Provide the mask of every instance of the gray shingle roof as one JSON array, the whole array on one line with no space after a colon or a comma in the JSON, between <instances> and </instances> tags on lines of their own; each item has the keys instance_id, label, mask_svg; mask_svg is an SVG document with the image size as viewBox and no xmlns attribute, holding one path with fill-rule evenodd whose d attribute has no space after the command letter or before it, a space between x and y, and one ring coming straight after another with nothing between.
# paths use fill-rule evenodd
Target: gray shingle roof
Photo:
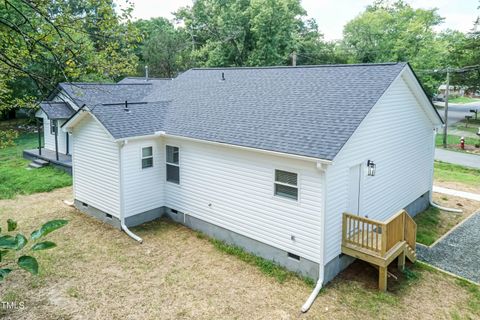
<instances>
[{"instance_id":1,"label":"gray shingle roof","mask_svg":"<svg viewBox=\"0 0 480 320\"><path fill-rule=\"evenodd\" d=\"M61 119L67 119L71 117L75 112L76 111L72 108L71 108L69 104L64 102L43 101L40 103L40 107L45 114L47 115L48 119L54 120Z\"/></svg>"},{"instance_id":2,"label":"gray shingle roof","mask_svg":"<svg viewBox=\"0 0 480 320\"><path fill-rule=\"evenodd\" d=\"M127 115L123 110L123 106L97 106L92 111L116 139L152 134L156 131L164 131L168 134L317 158L332 160L385 91L407 63L389 63L383 64L307 66L296 67L230 68L192 69L161 85L151 85L155 88L145 96L144 101L153 102L147 104L131 105L131 112Z\"/></svg>"},{"instance_id":3,"label":"gray shingle roof","mask_svg":"<svg viewBox=\"0 0 480 320\"><path fill-rule=\"evenodd\" d=\"M150 135L161 130L164 125L164 119L167 113L169 102L144 103L129 103L128 108L129 112L125 112L125 104L119 104L97 105L90 109L95 116L105 127L115 139L128 137Z\"/></svg>"},{"instance_id":4,"label":"gray shingle roof","mask_svg":"<svg viewBox=\"0 0 480 320\"><path fill-rule=\"evenodd\" d=\"M144 83L103 84L95 83L60 83L59 87L65 91L74 101L79 106L85 105L90 106L102 103L121 103L127 100L133 102L143 101L144 98L149 94L153 87L152 83Z\"/></svg>"}]
</instances>

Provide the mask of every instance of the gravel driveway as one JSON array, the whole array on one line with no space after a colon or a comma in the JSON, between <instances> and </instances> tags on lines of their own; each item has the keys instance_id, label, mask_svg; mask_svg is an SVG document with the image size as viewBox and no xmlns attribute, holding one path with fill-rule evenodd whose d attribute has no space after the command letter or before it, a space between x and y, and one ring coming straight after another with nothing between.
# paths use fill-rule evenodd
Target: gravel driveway
<instances>
[{"instance_id":1,"label":"gravel driveway","mask_svg":"<svg viewBox=\"0 0 480 320\"><path fill-rule=\"evenodd\" d=\"M440 268L478 283L480 283L480 212L477 212L434 246L430 248L423 245L417 245L417 254L419 259Z\"/></svg>"}]
</instances>

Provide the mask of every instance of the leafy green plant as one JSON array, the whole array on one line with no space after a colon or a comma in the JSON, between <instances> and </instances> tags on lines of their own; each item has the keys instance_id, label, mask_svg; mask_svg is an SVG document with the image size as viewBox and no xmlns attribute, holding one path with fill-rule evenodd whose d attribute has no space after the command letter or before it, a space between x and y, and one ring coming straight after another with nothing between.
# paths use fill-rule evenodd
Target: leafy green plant
<instances>
[{"instance_id":1,"label":"leafy green plant","mask_svg":"<svg viewBox=\"0 0 480 320\"><path fill-rule=\"evenodd\" d=\"M28 240L26 236L21 233L13 234L17 227L17 222L11 219L7 219L7 232L3 233L0 227L0 281L3 281L7 275L13 271L15 267L26 270L27 271L34 275L38 274L39 266L37 259L31 255L37 251L50 249L56 247L56 243L49 241L43 241L43 238L52 232L61 228L67 224L68 220L51 220L44 224L38 229L32 232L30 236L30 240Z\"/></svg>"}]
</instances>

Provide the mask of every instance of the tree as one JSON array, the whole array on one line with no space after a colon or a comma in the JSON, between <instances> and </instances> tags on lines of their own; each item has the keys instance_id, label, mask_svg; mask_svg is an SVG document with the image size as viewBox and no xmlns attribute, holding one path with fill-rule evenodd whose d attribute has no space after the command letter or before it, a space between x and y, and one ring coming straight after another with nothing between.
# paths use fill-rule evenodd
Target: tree
<instances>
[{"instance_id":1,"label":"tree","mask_svg":"<svg viewBox=\"0 0 480 320\"><path fill-rule=\"evenodd\" d=\"M183 8L176 13L176 18L183 24L183 28L191 40L191 53L194 64L201 66L249 66L286 65L290 64L292 52L297 52L299 57L298 63L332 62L336 60L335 55L335 45L324 43L322 35L313 19L308 20L299 0L196 0L192 7Z\"/></svg>"},{"instance_id":2,"label":"tree","mask_svg":"<svg viewBox=\"0 0 480 320\"><path fill-rule=\"evenodd\" d=\"M436 34L433 28L441 23L444 19L438 14L437 9L415 9L401 0L391 3L387 1L381 0L375 2L362 13L345 25L344 30L343 49L349 53L351 62L359 62L363 63L382 62L409 61L414 69L437 69L447 64L446 58L448 54L448 36ZM436 81L429 79L433 81L425 81L428 91L432 92L436 90ZM456 32L453 36L459 36Z\"/></svg>"},{"instance_id":3,"label":"tree","mask_svg":"<svg viewBox=\"0 0 480 320\"><path fill-rule=\"evenodd\" d=\"M132 27L129 21L131 5L118 14L112 0L66 0L54 1L32 0L5 0L0 8L0 69L3 73L0 77L0 113L17 106L28 106L48 93L61 81L90 80L95 79L114 80L126 74L134 72L137 60L133 52L133 46L138 37L136 29Z\"/></svg>"},{"instance_id":4,"label":"tree","mask_svg":"<svg viewBox=\"0 0 480 320\"><path fill-rule=\"evenodd\" d=\"M190 51L191 43L188 36L183 29L176 29L173 24L163 18L153 18L149 20L140 20L133 23L139 30L142 37L142 41L137 50L136 53L140 61L138 70L141 74L145 65L149 66L149 73L153 76L171 78L189 66Z\"/></svg>"}]
</instances>

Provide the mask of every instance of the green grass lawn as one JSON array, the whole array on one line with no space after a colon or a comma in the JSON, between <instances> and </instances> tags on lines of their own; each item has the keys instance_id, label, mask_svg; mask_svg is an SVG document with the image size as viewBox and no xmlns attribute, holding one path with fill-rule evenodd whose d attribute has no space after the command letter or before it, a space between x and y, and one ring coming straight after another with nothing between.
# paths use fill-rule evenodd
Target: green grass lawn
<instances>
[{"instance_id":1,"label":"green grass lawn","mask_svg":"<svg viewBox=\"0 0 480 320\"><path fill-rule=\"evenodd\" d=\"M458 165L435 161L434 168L434 176L436 180L442 181L446 181L457 182L472 186L480 186L480 170L476 169L463 167Z\"/></svg>"},{"instance_id":2,"label":"green grass lawn","mask_svg":"<svg viewBox=\"0 0 480 320\"><path fill-rule=\"evenodd\" d=\"M27 170L28 160L23 159L22 152L25 149L31 149L37 147L37 135L33 133L23 133L15 140L15 146L0 149L0 199L7 199L15 197L18 194L30 194L40 192L47 192L54 189L71 185L72 181L71 177L67 174L59 170L52 167L48 167L32 170Z\"/></svg>"},{"instance_id":3,"label":"green grass lawn","mask_svg":"<svg viewBox=\"0 0 480 320\"><path fill-rule=\"evenodd\" d=\"M462 104L474 102L480 102L480 99L476 98L464 97L455 97L457 98L453 98L449 99L450 104L451 103L455 103Z\"/></svg>"},{"instance_id":4,"label":"green grass lawn","mask_svg":"<svg viewBox=\"0 0 480 320\"><path fill-rule=\"evenodd\" d=\"M448 134L447 137L447 145L451 145L455 144L459 146L461 137L456 135L452 135ZM474 145L480 143L480 139L467 137L465 139L465 143L468 145ZM436 146L442 146L443 144L443 135L444 134L440 133L436 135Z\"/></svg>"}]
</instances>

